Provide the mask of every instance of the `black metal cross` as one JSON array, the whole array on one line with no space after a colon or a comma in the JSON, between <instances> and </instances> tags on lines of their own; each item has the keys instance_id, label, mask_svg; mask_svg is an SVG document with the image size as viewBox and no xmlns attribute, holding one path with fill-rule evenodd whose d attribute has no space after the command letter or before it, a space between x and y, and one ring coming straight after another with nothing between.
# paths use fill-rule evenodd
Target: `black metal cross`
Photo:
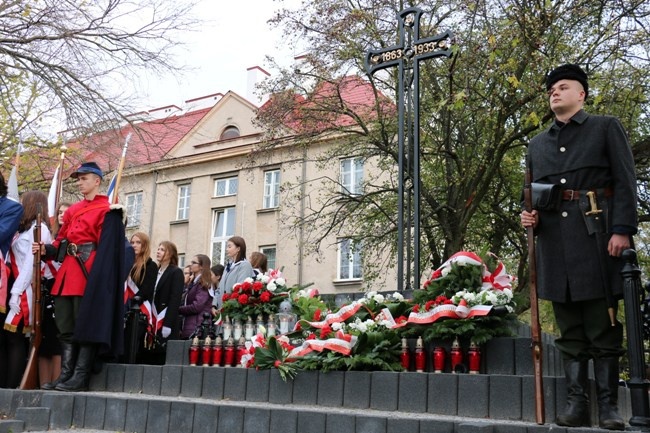
<instances>
[{"instance_id":1,"label":"black metal cross","mask_svg":"<svg viewBox=\"0 0 650 433\"><path fill-rule=\"evenodd\" d=\"M366 71L371 77L375 72L394 66L398 66L398 178L398 291L404 290L404 268L406 264L406 290L419 287L420 271L420 166L419 157L420 153L419 136L419 65L420 61L441 56L452 57L452 34L448 31L425 39L420 39L420 25L421 9L413 7L398 12L399 44L385 49L368 51L365 60ZM411 280L411 250L413 254L413 286ZM409 222L405 226L405 219ZM411 246L411 232L413 242Z\"/></svg>"}]
</instances>

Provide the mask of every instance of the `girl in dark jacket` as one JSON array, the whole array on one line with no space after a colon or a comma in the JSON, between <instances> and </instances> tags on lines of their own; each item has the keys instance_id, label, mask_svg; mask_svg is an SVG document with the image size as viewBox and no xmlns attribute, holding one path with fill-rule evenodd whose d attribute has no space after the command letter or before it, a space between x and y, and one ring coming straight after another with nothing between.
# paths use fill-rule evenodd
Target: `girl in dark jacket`
<instances>
[{"instance_id":1,"label":"girl in dark jacket","mask_svg":"<svg viewBox=\"0 0 650 433\"><path fill-rule=\"evenodd\" d=\"M203 313L210 313L213 298L210 292L211 286L211 259L202 253L193 257L191 263L191 268L194 278L192 287L188 291L184 304L179 308L179 312L183 317L183 325L181 333L181 339L187 339L192 335L203 320Z\"/></svg>"}]
</instances>

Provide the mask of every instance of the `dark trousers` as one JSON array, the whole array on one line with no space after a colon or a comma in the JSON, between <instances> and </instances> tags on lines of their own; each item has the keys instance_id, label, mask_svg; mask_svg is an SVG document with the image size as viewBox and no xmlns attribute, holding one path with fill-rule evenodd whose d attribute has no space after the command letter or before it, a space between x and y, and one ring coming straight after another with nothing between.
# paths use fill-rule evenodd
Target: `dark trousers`
<instances>
[{"instance_id":1,"label":"dark trousers","mask_svg":"<svg viewBox=\"0 0 650 433\"><path fill-rule=\"evenodd\" d=\"M82 298L81 296L57 296L55 299L55 319L57 327L59 331L59 340L64 343L73 343L73 336L77 317Z\"/></svg>"},{"instance_id":2,"label":"dark trousers","mask_svg":"<svg viewBox=\"0 0 650 433\"><path fill-rule=\"evenodd\" d=\"M565 359L586 360L592 358L602 358L619 357L625 352L622 346L623 338L623 325L616 320L612 327L607 308L607 302L603 299L586 301L561 303L553 302L554 313L561 335L554 343Z\"/></svg>"}]
</instances>

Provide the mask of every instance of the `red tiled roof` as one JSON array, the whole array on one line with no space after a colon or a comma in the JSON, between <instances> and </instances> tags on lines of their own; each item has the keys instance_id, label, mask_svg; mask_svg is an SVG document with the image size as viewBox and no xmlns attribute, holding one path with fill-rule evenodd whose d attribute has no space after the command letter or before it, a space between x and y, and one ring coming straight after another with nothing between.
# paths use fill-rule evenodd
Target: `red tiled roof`
<instances>
[{"instance_id":1,"label":"red tiled roof","mask_svg":"<svg viewBox=\"0 0 650 433\"><path fill-rule=\"evenodd\" d=\"M375 105L377 97L381 102L381 109L386 112L394 110L394 104L380 93L376 95L371 83L355 75L350 75L335 81L323 81L317 85L311 95L306 97L293 93L272 96L260 109L260 117L273 117L282 119L284 125L298 132L316 132L323 131L329 128L342 128L357 125L359 121L357 117L367 120L377 117Z\"/></svg>"},{"instance_id":2,"label":"red tiled roof","mask_svg":"<svg viewBox=\"0 0 650 433\"><path fill-rule=\"evenodd\" d=\"M171 116L167 118L128 124L119 129L108 130L70 141L66 145L76 150L81 146L88 150L82 153L84 161L96 161L102 169L107 172L118 168L125 139L128 134L133 133L129 142L125 163L125 167L142 165L157 162L163 159L167 154L213 107L209 107L179 115Z\"/></svg>"}]
</instances>

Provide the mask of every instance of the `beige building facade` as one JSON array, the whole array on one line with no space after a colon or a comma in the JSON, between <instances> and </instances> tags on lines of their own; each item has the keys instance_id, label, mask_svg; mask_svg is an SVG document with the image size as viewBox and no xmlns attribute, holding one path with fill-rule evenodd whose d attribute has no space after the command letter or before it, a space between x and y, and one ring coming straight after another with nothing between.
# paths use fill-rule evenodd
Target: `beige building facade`
<instances>
[{"instance_id":1,"label":"beige building facade","mask_svg":"<svg viewBox=\"0 0 650 433\"><path fill-rule=\"evenodd\" d=\"M163 240L172 241L177 247L183 263L189 263L193 255L206 254L216 263L225 263L225 242L233 235L243 236L247 244L247 257L253 251L260 251L268 255L270 268L282 268L289 286L311 284L322 293L338 293L368 290L392 290L396 288L395 267L385 269L380 279L366 285L361 257L362 247L344 227L337 228L315 252L307 246L314 226L302 226L296 221L316 208L328 189L344 187L351 192L362 187L364 179L374 170L372 162L349 155L342 155L325 165L317 163L316 153L327 151L328 141L304 149L294 149L289 138L271 154L258 157L254 152L263 138L263 131L253 122L259 107L231 91L219 98L209 111L159 160L126 168L123 174L119 194L120 202L126 205L128 215L127 236L139 230L151 236L153 250Z\"/></svg>"}]
</instances>

